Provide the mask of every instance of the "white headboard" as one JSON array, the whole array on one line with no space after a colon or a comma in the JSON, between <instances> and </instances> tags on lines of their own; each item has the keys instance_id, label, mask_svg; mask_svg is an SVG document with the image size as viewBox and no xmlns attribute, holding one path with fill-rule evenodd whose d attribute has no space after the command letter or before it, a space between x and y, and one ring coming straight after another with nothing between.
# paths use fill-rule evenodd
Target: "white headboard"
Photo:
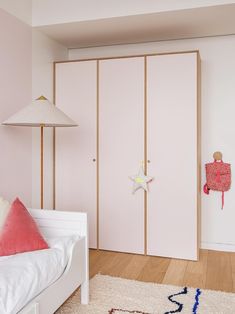
<instances>
[{"instance_id":1,"label":"white headboard","mask_svg":"<svg viewBox=\"0 0 235 314\"><path fill-rule=\"evenodd\" d=\"M87 219L87 214L83 212L75 212L63 211L40 209L27 209L36 222L41 232L45 236L59 236L74 235L87 236L88 232Z\"/></svg>"}]
</instances>

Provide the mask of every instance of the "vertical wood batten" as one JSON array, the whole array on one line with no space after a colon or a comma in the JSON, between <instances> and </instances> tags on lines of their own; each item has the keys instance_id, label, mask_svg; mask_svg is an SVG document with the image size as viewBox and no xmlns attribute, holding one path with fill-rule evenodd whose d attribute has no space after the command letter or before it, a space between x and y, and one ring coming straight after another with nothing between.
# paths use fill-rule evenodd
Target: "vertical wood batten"
<instances>
[{"instance_id":1,"label":"vertical wood batten","mask_svg":"<svg viewBox=\"0 0 235 314\"><path fill-rule=\"evenodd\" d=\"M144 60L144 167L145 175L149 174L148 173L147 164L147 157L148 159L147 152L147 58L145 55ZM144 191L144 253L146 256L147 252L147 193L148 192Z\"/></svg>"},{"instance_id":2,"label":"vertical wood batten","mask_svg":"<svg viewBox=\"0 0 235 314\"><path fill-rule=\"evenodd\" d=\"M97 129L96 148L96 158L97 162L96 167L96 175L97 189L96 193L97 193L96 197L97 203L96 213L97 219L97 249L99 249L99 60L97 60L97 100L97 108L96 106L97 114L96 112L97 116L96 125Z\"/></svg>"},{"instance_id":3,"label":"vertical wood batten","mask_svg":"<svg viewBox=\"0 0 235 314\"><path fill-rule=\"evenodd\" d=\"M201 239L201 61L199 52L197 52L197 168L197 190L197 238L198 241L197 246L197 251L198 253L197 260L199 260L199 254Z\"/></svg>"},{"instance_id":4,"label":"vertical wood batten","mask_svg":"<svg viewBox=\"0 0 235 314\"><path fill-rule=\"evenodd\" d=\"M53 208L55 211L56 205L56 191L55 193L56 185L56 172L55 174L56 168L55 170L56 164L56 130L54 126L53 128L53 157L52 155L53 161L53 167L52 171L53 179ZM53 102L55 106L56 104L56 64L54 61L53 66Z\"/></svg>"}]
</instances>

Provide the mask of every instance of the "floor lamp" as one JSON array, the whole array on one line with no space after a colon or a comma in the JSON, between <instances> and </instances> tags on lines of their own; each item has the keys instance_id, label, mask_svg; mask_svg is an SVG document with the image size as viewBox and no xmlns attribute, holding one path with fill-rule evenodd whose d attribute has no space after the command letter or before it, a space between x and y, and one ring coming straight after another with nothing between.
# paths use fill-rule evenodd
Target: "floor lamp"
<instances>
[{"instance_id":1,"label":"floor lamp","mask_svg":"<svg viewBox=\"0 0 235 314\"><path fill-rule=\"evenodd\" d=\"M41 210L44 206L44 200L43 195L44 189L43 184L44 172L44 157L43 159L44 151L44 127L72 127L77 126L76 122L75 122L43 96L41 96L38 98L29 105L25 107L21 110L2 123L4 125L17 126L40 127L40 140L41 144L40 151L40 162L41 180L40 184L41 194L41 202L40 200Z\"/></svg>"}]
</instances>

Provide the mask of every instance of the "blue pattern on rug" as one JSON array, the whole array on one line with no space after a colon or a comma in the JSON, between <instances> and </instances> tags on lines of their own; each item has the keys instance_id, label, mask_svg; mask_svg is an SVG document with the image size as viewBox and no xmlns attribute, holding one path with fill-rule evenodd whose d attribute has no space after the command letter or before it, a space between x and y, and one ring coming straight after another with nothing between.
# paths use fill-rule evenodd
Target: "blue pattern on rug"
<instances>
[{"instance_id":1,"label":"blue pattern on rug","mask_svg":"<svg viewBox=\"0 0 235 314\"><path fill-rule=\"evenodd\" d=\"M201 294L202 293L200 289L197 289L196 292L195 299L195 303L193 307L193 314L197 314L197 310L199 305L199 297Z\"/></svg>"},{"instance_id":2,"label":"blue pattern on rug","mask_svg":"<svg viewBox=\"0 0 235 314\"><path fill-rule=\"evenodd\" d=\"M164 314L178 313L182 311L183 307L183 304L180 303L174 300L173 301L173 297L183 294L187 294L188 292L187 287L184 287L183 290L178 293L168 296L168 300L173 303L177 305L179 307L175 310L166 312Z\"/></svg>"}]
</instances>

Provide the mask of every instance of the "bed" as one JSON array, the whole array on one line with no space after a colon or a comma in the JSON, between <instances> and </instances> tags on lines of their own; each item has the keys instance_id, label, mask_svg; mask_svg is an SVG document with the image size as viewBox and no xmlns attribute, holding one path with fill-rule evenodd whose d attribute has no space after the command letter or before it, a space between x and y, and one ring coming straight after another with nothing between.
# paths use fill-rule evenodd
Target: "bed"
<instances>
[{"instance_id":1,"label":"bed","mask_svg":"<svg viewBox=\"0 0 235 314\"><path fill-rule=\"evenodd\" d=\"M45 250L19 254L14 257L6 257L5 263L6 265L6 270L12 268L13 276L10 274L5 278L9 281L13 277L19 267L21 277L27 293L20 289L14 288L12 294L14 296L21 293L22 297L20 301L24 303L17 313L22 314L53 314L80 285L81 287L81 304L87 304L89 299L89 285L88 262L88 241L87 214L79 212L71 212L48 210L29 209L29 212L36 222L44 238L48 239L50 250ZM42 289L39 294L35 294L33 289L37 282L41 283L40 271L47 272L46 280L51 283ZM23 255L27 255L29 265L28 267ZM31 271L31 282L27 283L26 276L30 277ZM11 290L6 288L6 295L11 293ZM18 284L18 279L14 279ZM4 260L1 265L4 266Z\"/></svg>"}]
</instances>

